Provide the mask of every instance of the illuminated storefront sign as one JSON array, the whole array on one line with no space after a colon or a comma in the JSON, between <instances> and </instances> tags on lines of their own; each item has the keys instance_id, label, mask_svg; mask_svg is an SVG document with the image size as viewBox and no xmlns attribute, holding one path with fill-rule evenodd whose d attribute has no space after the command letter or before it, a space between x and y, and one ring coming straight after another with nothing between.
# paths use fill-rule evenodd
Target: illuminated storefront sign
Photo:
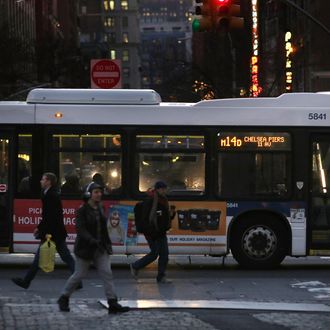
<instances>
[{"instance_id":1,"label":"illuminated storefront sign","mask_svg":"<svg viewBox=\"0 0 330 330\"><path fill-rule=\"evenodd\" d=\"M292 90L293 75L292 70L292 65L291 54L293 53L292 40L292 36L291 32L287 31L285 35L285 40L286 60L286 65L285 69L286 77L286 92L291 92Z\"/></svg>"},{"instance_id":2,"label":"illuminated storefront sign","mask_svg":"<svg viewBox=\"0 0 330 330\"><path fill-rule=\"evenodd\" d=\"M259 67L259 47L258 24L258 13L257 9L258 5L258 0L252 0L252 42L253 50L251 60L251 85L250 92L251 96L256 97L261 93L262 89L259 85L258 75Z\"/></svg>"}]
</instances>

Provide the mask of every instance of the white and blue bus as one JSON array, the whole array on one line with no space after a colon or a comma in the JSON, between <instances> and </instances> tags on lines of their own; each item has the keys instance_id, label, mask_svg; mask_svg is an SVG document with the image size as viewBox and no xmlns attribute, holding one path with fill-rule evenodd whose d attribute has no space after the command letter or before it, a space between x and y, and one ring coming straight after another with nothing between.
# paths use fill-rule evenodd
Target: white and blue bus
<instances>
[{"instance_id":1,"label":"white and blue bus","mask_svg":"<svg viewBox=\"0 0 330 330\"><path fill-rule=\"evenodd\" d=\"M159 95L151 90L34 89L30 92L25 102L0 102L0 249L4 252L34 252L37 244L32 234L41 217L40 182L41 173L50 171L57 174L63 202L65 224L69 233L68 242L72 245L75 237L75 212L82 202L81 197L84 187L93 180L104 185L104 207L108 220L108 230L114 246L114 254L132 254L145 252L149 249L143 236L135 232L133 205L145 197L147 191L159 180L167 181L170 204L175 205L177 213L168 236L170 253L175 254L224 256L230 252L241 265L248 267L268 267L277 265L287 256L326 255L330 254L330 93L299 93L285 94L275 98L248 98L211 100L194 103L162 103Z\"/></svg>"}]
</instances>

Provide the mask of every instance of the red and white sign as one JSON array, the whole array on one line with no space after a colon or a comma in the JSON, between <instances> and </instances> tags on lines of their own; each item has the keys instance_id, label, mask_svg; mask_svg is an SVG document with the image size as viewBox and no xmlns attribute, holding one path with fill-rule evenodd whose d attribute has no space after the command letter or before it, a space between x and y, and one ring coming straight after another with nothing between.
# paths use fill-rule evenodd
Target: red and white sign
<instances>
[{"instance_id":1,"label":"red and white sign","mask_svg":"<svg viewBox=\"0 0 330 330\"><path fill-rule=\"evenodd\" d=\"M0 193L3 193L7 191L7 185L5 184L0 184Z\"/></svg>"},{"instance_id":2,"label":"red and white sign","mask_svg":"<svg viewBox=\"0 0 330 330\"><path fill-rule=\"evenodd\" d=\"M121 88L122 83L121 82L121 60L96 59L91 59L91 88L100 88L104 89Z\"/></svg>"}]
</instances>

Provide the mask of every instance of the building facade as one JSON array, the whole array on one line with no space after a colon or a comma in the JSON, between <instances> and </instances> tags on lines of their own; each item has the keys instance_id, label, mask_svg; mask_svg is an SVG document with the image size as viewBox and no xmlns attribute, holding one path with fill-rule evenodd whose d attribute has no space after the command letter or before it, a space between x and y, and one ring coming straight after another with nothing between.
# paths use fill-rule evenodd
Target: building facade
<instances>
[{"instance_id":1,"label":"building facade","mask_svg":"<svg viewBox=\"0 0 330 330\"><path fill-rule=\"evenodd\" d=\"M295 5L273 0L268 1L259 1L260 25L260 40L261 44L260 59L260 79L263 89L262 96L276 96L286 92L304 92L330 91L330 50L325 46L330 36L330 26L328 23L327 14L330 9L330 2L319 0L312 1L302 0L291 1Z\"/></svg>"},{"instance_id":2,"label":"building facade","mask_svg":"<svg viewBox=\"0 0 330 330\"><path fill-rule=\"evenodd\" d=\"M137 0L80 0L79 5L80 31L80 42L81 52L83 59L85 75L84 76L84 84L86 88L90 86L89 76L90 64L90 59L100 59L102 58L121 61L122 71L122 88L141 88L140 65L140 58L139 51L140 39L138 9L138 4Z\"/></svg>"},{"instance_id":3,"label":"building facade","mask_svg":"<svg viewBox=\"0 0 330 330\"><path fill-rule=\"evenodd\" d=\"M0 96L8 96L20 89L23 89L31 85L36 78L35 47L36 34L35 19L35 0L14 1L10 0L0 0L0 45L1 49L0 56Z\"/></svg>"},{"instance_id":4,"label":"building facade","mask_svg":"<svg viewBox=\"0 0 330 330\"><path fill-rule=\"evenodd\" d=\"M191 90L191 42L192 38L191 25L191 20L192 0L140 0L140 20L141 42L142 87L154 89L158 91L164 100L176 100Z\"/></svg>"}]
</instances>

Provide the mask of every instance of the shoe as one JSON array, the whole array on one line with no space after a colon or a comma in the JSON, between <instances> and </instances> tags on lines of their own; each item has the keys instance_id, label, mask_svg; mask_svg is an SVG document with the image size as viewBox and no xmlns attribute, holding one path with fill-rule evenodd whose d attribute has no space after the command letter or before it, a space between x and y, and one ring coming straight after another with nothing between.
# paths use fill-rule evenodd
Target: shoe
<instances>
[{"instance_id":1,"label":"shoe","mask_svg":"<svg viewBox=\"0 0 330 330\"><path fill-rule=\"evenodd\" d=\"M135 280L136 279L138 278L138 270L134 268L132 262L130 265L130 270L131 274Z\"/></svg>"},{"instance_id":2,"label":"shoe","mask_svg":"<svg viewBox=\"0 0 330 330\"><path fill-rule=\"evenodd\" d=\"M167 276L164 276L160 278L157 278L157 283L160 284L170 284L173 282L165 277Z\"/></svg>"},{"instance_id":3,"label":"shoe","mask_svg":"<svg viewBox=\"0 0 330 330\"><path fill-rule=\"evenodd\" d=\"M69 304L69 297L62 295L57 301L60 311L70 312L68 311L70 311Z\"/></svg>"},{"instance_id":4,"label":"shoe","mask_svg":"<svg viewBox=\"0 0 330 330\"><path fill-rule=\"evenodd\" d=\"M108 312L109 314L116 313L122 313L127 312L131 309L127 306L123 306L118 303L117 299L108 299Z\"/></svg>"},{"instance_id":5,"label":"shoe","mask_svg":"<svg viewBox=\"0 0 330 330\"><path fill-rule=\"evenodd\" d=\"M12 281L17 285L25 289L28 289L30 285L30 282L28 282L21 278L12 278Z\"/></svg>"},{"instance_id":6,"label":"shoe","mask_svg":"<svg viewBox=\"0 0 330 330\"><path fill-rule=\"evenodd\" d=\"M83 286L82 282L79 282L79 283L76 288L76 290L79 290L83 288Z\"/></svg>"}]
</instances>

